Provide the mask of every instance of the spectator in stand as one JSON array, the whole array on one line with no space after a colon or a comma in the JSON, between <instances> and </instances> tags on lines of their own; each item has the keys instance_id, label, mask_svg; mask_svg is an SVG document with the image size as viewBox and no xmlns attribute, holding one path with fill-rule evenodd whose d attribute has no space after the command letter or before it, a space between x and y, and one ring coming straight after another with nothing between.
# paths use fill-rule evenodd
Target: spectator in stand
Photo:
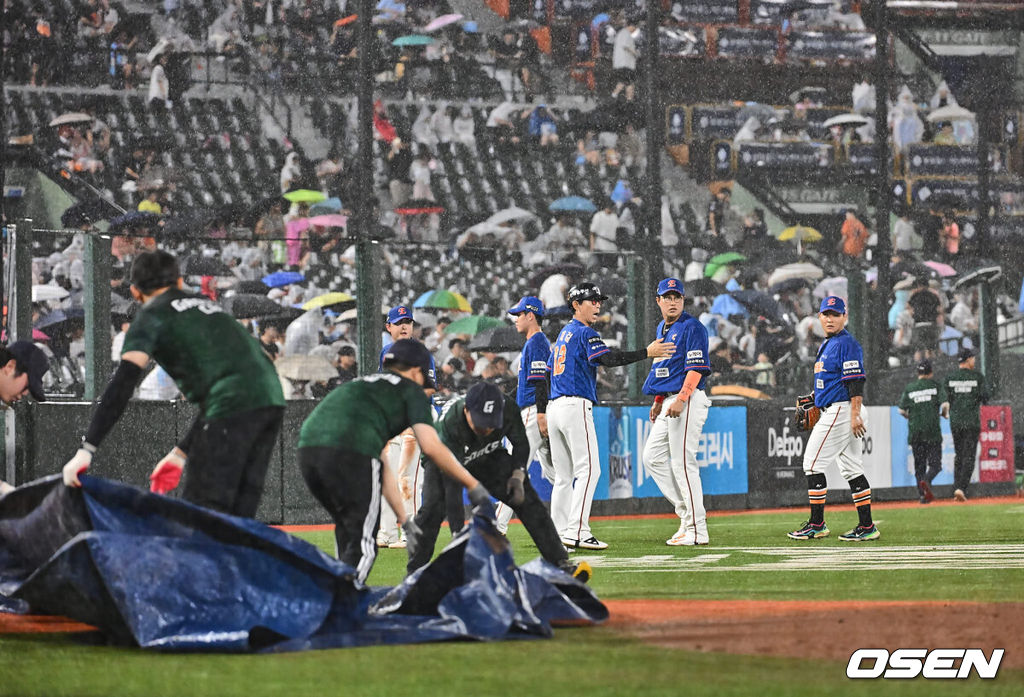
<instances>
[{"instance_id":1,"label":"spectator in stand","mask_svg":"<svg viewBox=\"0 0 1024 697\"><path fill-rule=\"evenodd\" d=\"M475 366L475 361L468 350L466 340L460 337L455 337L449 341L448 345L450 354L449 359L456 358L462 363L464 372L473 373Z\"/></svg>"},{"instance_id":2,"label":"spectator in stand","mask_svg":"<svg viewBox=\"0 0 1024 697\"><path fill-rule=\"evenodd\" d=\"M159 202L161 191L157 189L150 189L143 200L138 203L137 210L141 212L148 212L157 215L161 215L162 208Z\"/></svg>"},{"instance_id":3,"label":"spectator in stand","mask_svg":"<svg viewBox=\"0 0 1024 697\"><path fill-rule=\"evenodd\" d=\"M727 376L733 372L733 364L730 355L730 347L722 338L715 336L709 339L710 363L713 376Z\"/></svg>"},{"instance_id":4,"label":"spectator in stand","mask_svg":"<svg viewBox=\"0 0 1024 697\"><path fill-rule=\"evenodd\" d=\"M914 225L911 220L909 207L906 206L901 209L899 218L894 226L892 235L893 247L895 253L902 258L907 258L913 255L913 252L922 248L923 243L920 235L916 233Z\"/></svg>"},{"instance_id":5,"label":"spectator in stand","mask_svg":"<svg viewBox=\"0 0 1024 697\"><path fill-rule=\"evenodd\" d=\"M627 19L624 26L617 32L613 48L612 61L613 74L617 84L610 95L614 100L624 89L627 100L633 99L638 54L634 34L636 27L632 19Z\"/></svg>"},{"instance_id":6,"label":"spectator in stand","mask_svg":"<svg viewBox=\"0 0 1024 697\"><path fill-rule=\"evenodd\" d=\"M476 143L475 134L475 122L473 118L472 109L468 106L462 106L458 115L452 122L453 138L456 142L461 143L470 147L475 147Z\"/></svg>"},{"instance_id":7,"label":"spectator in stand","mask_svg":"<svg viewBox=\"0 0 1024 697\"><path fill-rule=\"evenodd\" d=\"M951 122L944 122L939 125L939 129L933 137L933 143L936 145L956 145L957 143L953 130L953 126Z\"/></svg>"},{"instance_id":8,"label":"spectator in stand","mask_svg":"<svg viewBox=\"0 0 1024 697\"><path fill-rule=\"evenodd\" d=\"M913 307L907 303L897 316L895 326L892 343L894 351L898 354L906 354L912 352L914 345L914 331L915 325Z\"/></svg>"},{"instance_id":9,"label":"spectator in stand","mask_svg":"<svg viewBox=\"0 0 1024 697\"><path fill-rule=\"evenodd\" d=\"M437 320L436 324L433 330L430 334L423 338L423 343L435 356L435 361L440 362L447 357L447 348L445 348L445 355L441 355L440 351L442 346L446 346L446 341L447 337L445 331L447 327L452 321L449 316L440 316Z\"/></svg>"},{"instance_id":10,"label":"spectator in stand","mask_svg":"<svg viewBox=\"0 0 1024 697\"><path fill-rule=\"evenodd\" d=\"M421 147L415 158L412 160L409 171L409 176L412 182L412 198L432 201L436 200L431 185L431 174L436 165L431 153L426 147Z\"/></svg>"},{"instance_id":11,"label":"spectator in stand","mask_svg":"<svg viewBox=\"0 0 1024 697\"><path fill-rule=\"evenodd\" d=\"M329 383L329 387L333 387L358 378L358 371L357 360L355 350L352 346L345 345L340 347L338 351L336 367L338 371L338 377L333 379Z\"/></svg>"},{"instance_id":12,"label":"spectator in stand","mask_svg":"<svg viewBox=\"0 0 1024 697\"><path fill-rule=\"evenodd\" d=\"M410 171L412 163L412 155L408 145L400 138L396 137L391 142L391 146L387 155L387 172L393 208L399 207L410 198L412 191L412 183L410 177Z\"/></svg>"},{"instance_id":13,"label":"spectator in stand","mask_svg":"<svg viewBox=\"0 0 1024 697\"><path fill-rule=\"evenodd\" d=\"M619 220L614 203L609 197L605 202L603 207L593 215L590 225L590 240L591 262L596 266L616 267L619 255L617 244L616 232L619 226Z\"/></svg>"},{"instance_id":14,"label":"spectator in stand","mask_svg":"<svg viewBox=\"0 0 1024 697\"><path fill-rule=\"evenodd\" d=\"M936 292L930 288L927 280L919 277L915 282L908 304L912 308L915 325L913 330L915 353L915 360L930 359L934 357L937 347L943 321L942 303Z\"/></svg>"},{"instance_id":15,"label":"spectator in stand","mask_svg":"<svg viewBox=\"0 0 1024 697\"><path fill-rule=\"evenodd\" d=\"M167 54L161 53L157 58L157 63L153 67L151 71L148 96L148 108L155 113L162 113L171 107L171 101L169 95L169 83L166 74L165 67L167 63Z\"/></svg>"},{"instance_id":16,"label":"spectator in stand","mask_svg":"<svg viewBox=\"0 0 1024 697\"><path fill-rule=\"evenodd\" d=\"M768 230L765 218L764 210L760 208L755 208L744 217L743 238L743 248L747 251L748 255L756 255L761 253L766 249L766 245L768 241Z\"/></svg>"},{"instance_id":17,"label":"spectator in stand","mask_svg":"<svg viewBox=\"0 0 1024 697\"><path fill-rule=\"evenodd\" d=\"M949 324L966 336L973 335L977 333L979 326L978 319L974 307L977 301L976 290L968 296L965 292L955 294L956 302L949 315Z\"/></svg>"},{"instance_id":18,"label":"spectator in stand","mask_svg":"<svg viewBox=\"0 0 1024 697\"><path fill-rule=\"evenodd\" d=\"M489 114L486 125L495 141L500 144L516 144L520 142L519 125L520 113L515 104L506 100L494 108Z\"/></svg>"},{"instance_id":19,"label":"spectator in stand","mask_svg":"<svg viewBox=\"0 0 1024 697\"><path fill-rule=\"evenodd\" d=\"M527 131L533 142L543 147L554 146L558 145L559 139L556 120L552 112L547 108L546 104L539 104L530 112L527 122Z\"/></svg>"},{"instance_id":20,"label":"spectator in stand","mask_svg":"<svg viewBox=\"0 0 1024 697\"><path fill-rule=\"evenodd\" d=\"M241 41L241 29L237 14L237 7L233 4L229 4L222 13L215 18L208 31L208 43L215 53L221 54L235 50L235 45ZM219 56L219 60L223 60L223 56Z\"/></svg>"},{"instance_id":21,"label":"spectator in stand","mask_svg":"<svg viewBox=\"0 0 1024 697\"><path fill-rule=\"evenodd\" d=\"M955 220L951 211L947 211L942 218L942 226L939 234L941 247L944 257L948 260L952 259L959 253L960 233L959 227Z\"/></svg>"},{"instance_id":22,"label":"spectator in stand","mask_svg":"<svg viewBox=\"0 0 1024 697\"><path fill-rule=\"evenodd\" d=\"M755 384L760 388L774 388L776 385L776 377L773 364L766 353L759 353L757 362L752 366L751 370L755 372Z\"/></svg>"},{"instance_id":23,"label":"spectator in stand","mask_svg":"<svg viewBox=\"0 0 1024 697\"><path fill-rule=\"evenodd\" d=\"M129 35L124 29L119 29L110 44L108 70L110 77L110 88L116 90L125 89L134 90L135 61L130 57L137 43L138 37Z\"/></svg>"},{"instance_id":24,"label":"spectator in stand","mask_svg":"<svg viewBox=\"0 0 1024 697\"><path fill-rule=\"evenodd\" d=\"M567 292L571 284L571 279L563 273L556 273L547 277L540 285L538 292L538 297L546 309L545 312L548 316L557 308L563 308L567 307Z\"/></svg>"},{"instance_id":25,"label":"spectator in stand","mask_svg":"<svg viewBox=\"0 0 1024 697\"><path fill-rule=\"evenodd\" d=\"M301 157L297 151L292 151L287 154L285 160L279 175L280 190L282 194L287 192L295 188L301 178L302 172Z\"/></svg>"},{"instance_id":26,"label":"spectator in stand","mask_svg":"<svg viewBox=\"0 0 1024 697\"><path fill-rule=\"evenodd\" d=\"M859 259L864 253L870 233L858 218L855 211L848 208L845 212L845 218L840 231L840 239L836 249L849 259Z\"/></svg>"},{"instance_id":27,"label":"spectator in stand","mask_svg":"<svg viewBox=\"0 0 1024 697\"><path fill-rule=\"evenodd\" d=\"M530 264L537 264L554 263L565 261L567 257L580 254L589 247L589 243L575 223L574 218L570 215L563 214L556 220L546 232L541 234L533 241L523 245L524 253L524 260L528 259Z\"/></svg>"},{"instance_id":28,"label":"spectator in stand","mask_svg":"<svg viewBox=\"0 0 1024 697\"><path fill-rule=\"evenodd\" d=\"M412 126L411 131L414 142L430 147L436 146L439 141L431 123L433 112L429 106L425 104L421 106L418 116Z\"/></svg>"},{"instance_id":29,"label":"spectator in stand","mask_svg":"<svg viewBox=\"0 0 1024 697\"><path fill-rule=\"evenodd\" d=\"M449 143L456 139L452 115L453 109L445 103L441 103L434 111L430 118L430 125L439 143Z\"/></svg>"},{"instance_id":30,"label":"spectator in stand","mask_svg":"<svg viewBox=\"0 0 1024 697\"><path fill-rule=\"evenodd\" d=\"M708 206L706 222L706 230L712 237L719 238L720 240L724 238L724 227L725 217L729 206L731 195L731 189L726 186L722 186L715 192L713 197Z\"/></svg>"}]
</instances>

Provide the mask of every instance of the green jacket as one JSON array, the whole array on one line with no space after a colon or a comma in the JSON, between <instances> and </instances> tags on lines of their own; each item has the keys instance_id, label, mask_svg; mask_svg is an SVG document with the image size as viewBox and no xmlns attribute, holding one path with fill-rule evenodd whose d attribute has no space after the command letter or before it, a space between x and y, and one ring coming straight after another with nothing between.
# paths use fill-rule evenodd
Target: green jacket
<instances>
[{"instance_id":1,"label":"green jacket","mask_svg":"<svg viewBox=\"0 0 1024 697\"><path fill-rule=\"evenodd\" d=\"M908 424L908 440L912 442L938 442L942 440L940 420L940 406L948 400L945 387L933 378L921 378L909 384L903 392L898 403L899 408L907 412Z\"/></svg>"}]
</instances>

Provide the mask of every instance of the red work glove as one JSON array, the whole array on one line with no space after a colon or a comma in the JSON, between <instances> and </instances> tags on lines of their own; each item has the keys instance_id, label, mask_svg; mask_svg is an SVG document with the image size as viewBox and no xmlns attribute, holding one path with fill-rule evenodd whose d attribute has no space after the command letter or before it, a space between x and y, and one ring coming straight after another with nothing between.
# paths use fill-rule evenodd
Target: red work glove
<instances>
[{"instance_id":1,"label":"red work glove","mask_svg":"<svg viewBox=\"0 0 1024 697\"><path fill-rule=\"evenodd\" d=\"M165 494L176 488L180 481L187 456L175 446L155 467L149 478L151 482L150 490L155 493Z\"/></svg>"}]
</instances>

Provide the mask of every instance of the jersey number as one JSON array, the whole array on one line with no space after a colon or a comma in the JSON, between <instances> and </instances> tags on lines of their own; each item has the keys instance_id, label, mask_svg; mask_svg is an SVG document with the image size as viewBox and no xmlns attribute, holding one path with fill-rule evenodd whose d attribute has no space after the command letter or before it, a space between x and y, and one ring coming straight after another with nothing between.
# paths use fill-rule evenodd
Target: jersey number
<instances>
[{"instance_id":1,"label":"jersey number","mask_svg":"<svg viewBox=\"0 0 1024 697\"><path fill-rule=\"evenodd\" d=\"M554 353L552 374L556 375L561 375L565 369L566 345L562 345L560 346L556 346Z\"/></svg>"}]
</instances>

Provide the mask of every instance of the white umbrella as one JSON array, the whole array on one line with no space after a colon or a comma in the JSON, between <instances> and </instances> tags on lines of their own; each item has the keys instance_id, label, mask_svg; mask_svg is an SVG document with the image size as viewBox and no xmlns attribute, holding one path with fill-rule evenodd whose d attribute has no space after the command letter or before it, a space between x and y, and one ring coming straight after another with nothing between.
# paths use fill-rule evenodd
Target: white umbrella
<instances>
[{"instance_id":1,"label":"white umbrella","mask_svg":"<svg viewBox=\"0 0 1024 697\"><path fill-rule=\"evenodd\" d=\"M822 125L827 128L836 125L840 125L861 126L865 125L872 120L862 114L846 113L832 117L825 121Z\"/></svg>"},{"instance_id":2,"label":"white umbrella","mask_svg":"<svg viewBox=\"0 0 1024 697\"><path fill-rule=\"evenodd\" d=\"M791 279L803 278L811 280L821 279L824 276L822 270L816 265L806 262L799 262L782 266L775 269L771 274L768 281L769 286Z\"/></svg>"},{"instance_id":3,"label":"white umbrella","mask_svg":"<svg viewBox=\"0 0 1024 697\"><path fill-rule=\"evenodd\" d=\"M826 278L819 282L812 291L813 297L822 298L832 295L839 296L845 298L848 296L848 279L845 277L833 277Z\"/></svg>"},{"instance_id":4,"label":"white umbrella","mask_svg":"<svg viewBox=\"0 0 1024 697\"><path fill-rule=\"evenodd\" d=\"M333 323L336 324L349 321L355 321L357 318L357 308L352 308L339 314L337 317L333 318Z\"/></svg>"},{"instance_id":5,"label":"white umbrella","mask_svg":"<svg viewBox=\"0 0 1024 697\"><path fill-rule=\"evenodd\" d=\"M474 225L467 229L466 232L478 235L494 234L495 235L502 235L510 231L509 230L489 221L484 221Z\"/></svg>"},{"instance_id":6,"label":"white umbrella","mask_svg":"<svg viewBox=\"0 0 1024 697\"><path fill-rule=\"evenodd\" d=\"M958 105L949 105L937 108L931 111L927 116L927 120L932 123L949 121L964 120L974 121L976 117L974 113Z\"/></svg>"},{"instance_id":7,"label":"white umbrella","mask_svg":"<svg viewBox=\"0 0 1024 697\"><path fill-rule=\"evenodd\" d=\"M32 285L32 302L44 302L54 300L59 300L67 297L70 295L69 291L60 286L45 284L47 285L37 285Z\"/></svg>"},{"instance_id":8,"label":"white umbrella","mask_svg":"<svg viewBox=\"0 0 1024 697\"><path fill-rule=\"evenodd\" d=\"M527 219L538 219L535 214L527 210L514 206L498 212L487 218L486 222L497 225L509 221Z\"/></svg>"},{"instance_id":9,"label":"white umbrella","mask_svg":"<svg viewBox=\"0 0 1024 697\"><path fill-rule=\"evenodd\" d=\"M58 116L49 122L50 127L72 124L83 123L88 123L94 121L93 117L88 114L79 112L68 112Z\"/></svg>"},{"instance_id":10,"label":"white umbrella","mask_svg":"<svg viewBox=\"0 0 1024 697\"><path fill-rule=\"evenodd\" d=\"M328 359L318 355L286 355L276 360L274 365L279 375L290 380L309 381L326 381L338 376L337 371Z\"/></svg>"}]
</instances>

